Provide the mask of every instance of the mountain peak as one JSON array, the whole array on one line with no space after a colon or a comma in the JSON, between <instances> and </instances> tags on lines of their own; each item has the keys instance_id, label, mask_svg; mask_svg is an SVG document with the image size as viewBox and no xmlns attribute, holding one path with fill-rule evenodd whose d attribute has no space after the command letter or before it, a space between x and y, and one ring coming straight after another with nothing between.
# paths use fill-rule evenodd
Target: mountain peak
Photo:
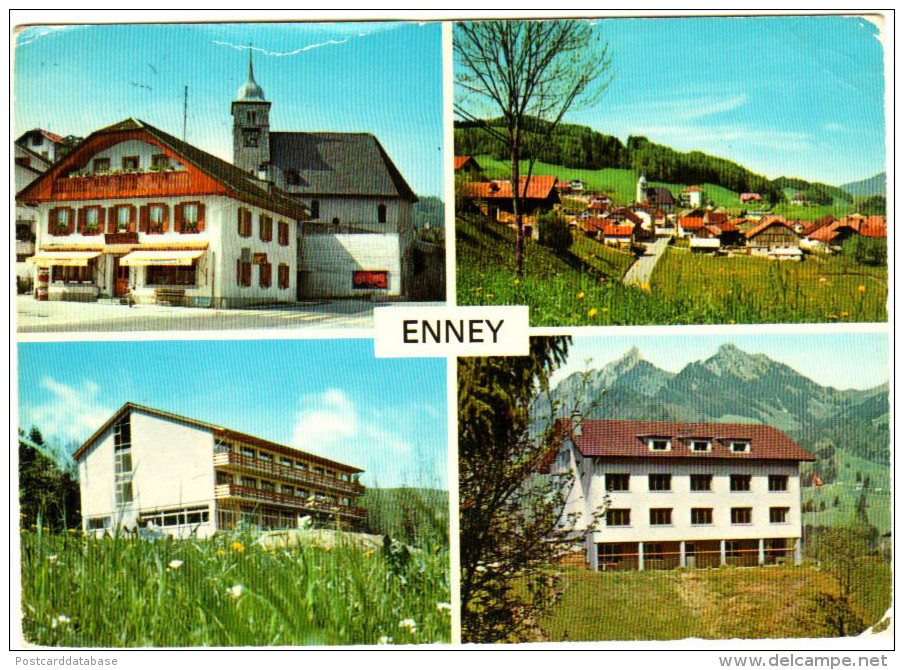
<instances>
[{"instance_id":1,"label":"mountain peak","mask_svg":"<svg viewBox=\"0 0 904 670\"><path fill-rule=\"evenodd\" d=\"M723 343L719 348L716 354L703 362L702 366L711 372L720 376L731 375L746 381L756 379L767 372L772 362L769 358L763 355L753 355L746 352L731 343Z\"/></svg>"},{"instance_id":2,"label":"mountain peak","mask_svg":"<svg viewBox=\"0 0 904 670\"><path fill-rule=\"evenodd\" d=\"M641 352L637 346L633 346L628 350L622 356L612 363L613 364L624 370L629 369L635 366L643 360Z\"/></svg>"}]
</instances>

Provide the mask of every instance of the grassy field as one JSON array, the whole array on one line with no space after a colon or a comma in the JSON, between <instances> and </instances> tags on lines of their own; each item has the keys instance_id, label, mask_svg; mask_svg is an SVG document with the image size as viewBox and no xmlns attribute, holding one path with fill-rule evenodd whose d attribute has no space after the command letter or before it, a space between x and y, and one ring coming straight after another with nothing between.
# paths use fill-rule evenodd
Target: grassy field
<instances>
[{"instance_id":1,"label":"grassy field","mask_svg":"<svg viewBox=\"0 0 904 670\"><path fill-rule=\"evenodd\" d=\"M819 592L837 594L837 584L826 572L806 566L771 566L763 568L728 568L690 571L596 572L575 568L563 571L563 590L560 599L540 620L542 633L546 640L667 640L697 637L706 639L819 637L830 634L812 608L811 597ZM853 606L871 625L879 622L890 604L891 578L888 563L875 562L865 568Z\"/></svg>"},{"instance_id":2,"label":"grassy field","mask_svg":"<svg viewBox=\"0 0 904 670\"><path fill-rule=\"evenodd\" d=\"M578 234L569 255L558 255L528 239L523 277L516 277L514 262L515 232L478 215L466 214L457 218L457 300L462 305L504 304L529 306L531 326L558 326L652 324L844 322L886 320L887 269L863 266L841 257L811 258L799 263L740 257L727 258L693 255L679 248L670 248L653 273L649 291L625 287L620 280L634 259L629 254L614 250Z\"/></svg>"},{"instance_id":3,"label":"grassy field","mask_svg":"<svg viewBox=\"0 0 904 670\"><path fill-rule=\"evenodd\" d=\"M597 170L570 168L538 161L535 165L533 175L555 175L560 180L583 179L591 191L607 193L617 205L626 205L633 203L635 199L637 175L633 170L627 169L608 168ZM789 202L776 205L772 210L774 214L783 216L791 220L798 219L815 221L826 214L840 216L854 212L854 205L840 200L832 205L796 206ZM696 185L704 189L706 197L717 206L733 213L738 213L743 210L755 209L756 205L745 205L740 202L738 193L714 184L704 183ZM510 167L507 162L499 161L488 155L475 156L489 178L508 178ZM678 184L662 182L650 182L650 186L665 186L677 197L688 184ZM527 161L522 164L526 171Z\"/></svg>"},{"instance_id":4,"label":"grassy field","mask_svg":"<svg viewBox=\"0 0 904 670\"><path fill-rule=\"evenodd\" d=\"M450 642L450 596L448 552L445 548L412 553L407 561L383 553L341 546L328 550L306 545L291 549L265 550L249 536L233 537L221 536L209 541L134 540L120 537L100 540L72 533L50 534L38 531L21 532L23 633L28 642L40 645L78 647L340 645L385 643L406 644Z\"/></svg>"},{"instance_id":5,"label":"grassy field","mask_svg":"<svg viewBox=\"0 0 904 670\"><path fill-rule=\"evenodd\" d=\"M816 509L812 512L803 512L803 521L804 525L821 526L838 525L852 518L861 493L860 485L855 478L857 472L870 477L871 483L867 498L867 512L870 522L881 533L889 532L891 528L891 503L889 466L862 459L842 449L837 449L834 456L837 470L837 480L820 487L810 486L802 489L802 503L812 502ZM833 504L836 498L840 501L837 507ZM825 502L825 510L820 509Z\"/></svg>"},{"instance_id":6,"label":"grassy field","mask_svg":"<svg viewBox=\"0 0 904 670\"><path fill-rule=\"evenodd\" d=\"M863 322L886 320L887 273L885 269L861 265L841 256L823 257L811 256L802 262L777 262L762 258L745 257L725 258L693 254L670 248L654 270L651 280L651 290L665 301L683 306L696 322L751 323L766 322Z\"/></svg>"}]
</instances>

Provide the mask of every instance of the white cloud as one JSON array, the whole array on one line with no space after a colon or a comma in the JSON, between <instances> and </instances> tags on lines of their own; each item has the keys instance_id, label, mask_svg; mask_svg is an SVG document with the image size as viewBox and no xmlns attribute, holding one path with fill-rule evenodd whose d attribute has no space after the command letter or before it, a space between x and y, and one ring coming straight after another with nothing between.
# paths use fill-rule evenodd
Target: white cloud
<instances>
[{"instance_id":1,"label":"white cloud","mask_svg":"<svg viewBox=\"0 0 904 670\"><path fill-rule=\"evenodd\" d=\"M83 442L112 415L117 408L109 405L101 398L101 388L91 380L86 380L78 385L69 385L49 377L43 377L39 386L46 392L42 401L25 411L23 429L35 424L48 441Z\"/></svg>"},{"instance_id":2,"label":"white cloud","mask_svg":"<svg viewBox=\"0 0 904 670\"><path fill-rule=\"evenodd\" d=\"M445 485L445 438L438 445L434 436L421 435L424 430L424 420L417 421L417 413L412 407L393 407L391 411L375 408L339 389L331 388L319 393L305 395L300 398L292 433L292 446L308 452L360 467L365 470L365 480L368 485L376 484L382 487L406 485Z\"/></svg>"}]
</instances>

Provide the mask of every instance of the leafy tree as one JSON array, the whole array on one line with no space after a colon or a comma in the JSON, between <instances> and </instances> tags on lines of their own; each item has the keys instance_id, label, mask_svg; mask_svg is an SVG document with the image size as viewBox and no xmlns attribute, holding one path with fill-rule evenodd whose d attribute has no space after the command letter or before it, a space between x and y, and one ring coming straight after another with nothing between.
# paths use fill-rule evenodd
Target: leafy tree
<instances>
[{"instance_id":1,"label":"leafy tree","mask_svg":"<svg viewBox=\"0 0 904 670\"><path fill-rule=\"evenodd\" d=\"M564 253L570 248L573 242L573 238L569 229L564 219L554 212L543 212L538 217L538 223L539 243L553 250L558 253Z\"/></svg>"},{"instance_id":2,"label":"leafy tree","mask_svg":"<svg viewBox=\"0 0 904 670\"><path fill-rule=\"evenodd\" d=\"M858 203L857 208L860 213L867 216L885 216L887 212L887 204L886 197L882 195L873 195L865 198Z\"/></svg>"},{"instance_id":3,"label":"leafy tree","mask_svg":"<svg viewBox=\"0 0 904 670\"><path fill-rule=\"evenodd\" d=\"M870 552L870 530L861 523L852 522L846 525L826 528L819 534L816 552L816 557L822 565L837 581L842 597L849 598L863 578L861 562Z\"/></svg>"},{"instance_id":4,"label":"leafy tree","mask_svg":"<svg viewBox=\"0 0 904 670\"><path fill-rule=\"evenodd\" d=\"M847 596L824 593L817 593L810 599L814 617L822 629L820 636L831 636L842 637L859 634L865 630L868 625L860 615L856 612Z\"/></svg>"},{"instance_id":5,"label":"leafy tree","mask_svg":"<svg viewBox=\"0 0 904 670\"><path fill-rule=\"evenodd\" d=\"M570 20L535 21L504 21L456 22L453 37L455 64L456 97L453 106L458 117L470 121L504 146L511 165L513 212L517 227L515 259L518 274L523 272L524 243L523 224L523 201L537 157L552 143L555 129L570 109L594 104L609 81L604 76L610 68L607 45L603 44L597 30L590 22ZM521 159L528 159L525 187L520 189ZM503 123L494 125L490 120L500 115Z\"/></svg>"},{"instance_id":6,"label":"leafy tree","mask_svg":"<svg viewBox=\"0 0 904 670\"><path fill-rule=\"evenodd\" d=\"M19 437L19 501L22 527L31 527L40 521L44 528L62 529L80 526L80 497L78 480L74 473L61 467L52 459L41 452L40 447L44 446L44 440L39 430L34 426L29 433L29 438Z\"/></svg>"},{"instance_id":7,"label":"leafy tree","mask_svg":"<svg viewBox=\"0 0 904 670\"><path fill-rule=\"evenodd\" d=\"M471 642L523 641L532 620L550 603L556 593L557 578L548 570L582 543L585 534L574 529L578 520L564 511L564 501L573 481L569 478L538 475L538 471L559 448L566 436L555 427L555 408L545 426L532 428L532 408L538 396L545 393L550 402L548 382L552 371L566 359L570 338L562 337L530 338L530 356L459 358L458 369L461 603L463 640Z\"/></svg>"}]
</instances>

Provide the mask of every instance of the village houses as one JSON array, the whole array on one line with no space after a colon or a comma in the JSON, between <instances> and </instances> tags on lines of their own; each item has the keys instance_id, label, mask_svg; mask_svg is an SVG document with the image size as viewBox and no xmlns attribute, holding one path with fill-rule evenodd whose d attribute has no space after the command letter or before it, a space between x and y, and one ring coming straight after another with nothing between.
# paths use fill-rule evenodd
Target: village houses
<instances>
[{"instance_id":1,"label":"village houses","mask_svg":"<svg viewBox=\"0 0 904 670\"><path fill-rule=\"evenodd\" d=\"M584 554L588 566L594 570L639 570L682 567L746 566L801 562L802 540L799 463L814 461L812 456L777 429L765 425L644 421L584 420L576 424L562 418L556 426L566 437L558 453L553 453L544 469L553 476L570 476L564 514L577 516L578 529L588 531ZM609 499L601 524L594 527L593 519Z\"/></svg>"}]
</instances>

